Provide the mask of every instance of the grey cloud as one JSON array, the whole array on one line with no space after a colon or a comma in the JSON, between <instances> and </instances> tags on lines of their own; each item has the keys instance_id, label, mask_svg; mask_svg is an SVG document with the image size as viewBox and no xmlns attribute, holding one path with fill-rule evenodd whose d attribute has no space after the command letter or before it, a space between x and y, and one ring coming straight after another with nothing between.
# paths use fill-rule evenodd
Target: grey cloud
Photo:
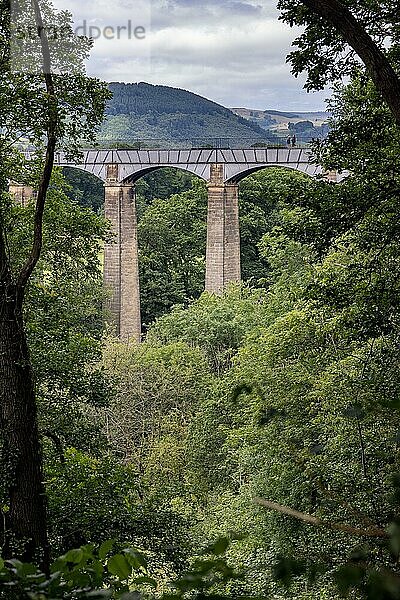
<instances>
[{"instance_id":1,"label":"grey cloud","mask_svg":"<svg viewBox=\"0 0 400 600\"><path fill-rule=\"evenodd\" d=\"M226 25L239 19L257 18L266 17L271 14L271 3L269 2L264 6L258 3L235 0L211 0L199 3L198 0L152 0L152 26L155 31L159 29L167 27L186 26L191 23L194 25L205 26L219 26Z\"/></svg>"},{"instance_id":2,"label":"grey cloud","mask_svg":"<svg viewBox=\"0 0 400 600\"><path fill-rule=\"evenodd\" d=\"M233 12L240 15L247 16L252 15L250 16L260 15L262 12L262 8L260 5L256 5L248 3L240 2L233 2L227 2L227 9L229 12Z\"/></svg>"},{"instance_id":3,"label":"grey cloud","mask_svg":"<svg viewBox=\"0 0 400 600\"><path fill-rule=\"evenodd\" d=\"M321 109L327 93L307 94L302 88L302 80L294 79L286 62L286 56L297 32L279 22L274 0L148 0L152 18L151 27L148 33L151 60L146 59L145 52L140 56L138 47L127 40L116 42L96 41L88 67L90 73L108 80L119 80L129 82L144 81L188 89L228 106L246 106L250 108L269 108L299 110ZM104 20L109 12L113 23L124 20L130 6L136 6L137 0L116 0L110 12L108 0L71 0L66 7L66 0L56 0L57 6L67 8L76 14L77 19L87 18L89 14Z\"/></svg>"}]
</instances>

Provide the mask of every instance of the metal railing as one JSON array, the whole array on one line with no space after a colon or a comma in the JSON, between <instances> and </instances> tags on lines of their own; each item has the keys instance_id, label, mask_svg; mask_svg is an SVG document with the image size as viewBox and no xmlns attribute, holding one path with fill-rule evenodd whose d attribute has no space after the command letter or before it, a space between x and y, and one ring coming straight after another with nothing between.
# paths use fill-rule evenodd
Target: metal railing
<instances>
[{"instance_id":1,"label":"metal railing","mask_svg":"<svg viewBox=\"0 0 400 600\"><path fill-rule=\"evenodd\" d=\"M97 141L97 148L122 149L132 149L136 150L157 149L161 150L166 149L239 149L262 148L280 148L296 147L306 148L311 146L311 142L297 138L293 144L293 138L288 136L282 137L277 137L269 136L265 138L256 137L252 138L205 138L151 139L121 140L109 138L99 138Z\"/></svg>"}]
</instances>

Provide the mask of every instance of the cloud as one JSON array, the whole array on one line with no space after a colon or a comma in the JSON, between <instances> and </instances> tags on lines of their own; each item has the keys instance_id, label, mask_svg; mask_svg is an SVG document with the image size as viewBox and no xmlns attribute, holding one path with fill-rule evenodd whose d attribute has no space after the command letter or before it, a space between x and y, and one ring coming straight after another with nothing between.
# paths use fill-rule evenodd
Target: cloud
<instances>
[{"instance_id":1,"label":"cloud","mask_svg":"<svg viewBox=\"0 0 400 600\"><path fill-rule=\"evenodd\" d=\"M100 27L125 25L129 19L135 25L143 25L147 31L146 40L129 39L123 34L119 40L108 40L102 37L95 42L88 68L89 73L108 80L129 82L144 81L185 88L210 98L227 106L244 106L252 108L267 108L307 110L320 109L327 93L307 94L302 88L302 80L294 79L286 62L291 43L298 32L279 21L273 0L160 0L115 0L110 11L109 0L73 0L67 4L77 23L86 20ZM65 0L55 0L57 7L65 7Z\"/></svg>"}]
</instances>

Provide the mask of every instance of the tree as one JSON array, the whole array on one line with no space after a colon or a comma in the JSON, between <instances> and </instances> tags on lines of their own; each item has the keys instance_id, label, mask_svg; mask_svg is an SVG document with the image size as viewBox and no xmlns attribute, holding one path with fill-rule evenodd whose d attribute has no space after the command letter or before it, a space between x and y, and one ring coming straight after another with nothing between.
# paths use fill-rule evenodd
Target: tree
<instances>
[{"instance_id":1,"label":"tree","mask_svg":"<svg viewBox=\"0 0 400 600\"><path fill-rule=\"evenodd\" d=\"M149 185L151 192L160 194L151 203L149 197L139 196L139 235L142 315L144 323L148 326L158 317L167 313L172 306L179 304L186 306L193 299L201 295L204 288L206 237L206 213L207 199L205 185L192 177L190 189L180 193L173 193L182 181L181 177L168 172L165 181L155 174L151 179L145 178L144 184ZM239 199L242 279L267 286L269 270L267 260L260 252L259 243L263 235L272 229L281 215L279 208L282 203L289 206L296 197L299 202L319 202L328 207L332 196L327 191L327 186L304 175L290 170L268 168L241 181ZM146 188L143 184L138 190L146 195ZM183 184L188 183L184 177Z\"/></svg>"},{"instance_id":2,"label":"tree","mask_svg":"<svg viewBox=\"0 0 400 600\"><path fill-rule=\"evenodd\" d=\"M268 318L264 310L267 293L263 290L253 290L245 286L233 285L220 296L205 293L187 307L177 305L173 310L156 321L149 330L148 339L150 343L159 344L182 342L201 349L208 361L212 373L220 375L230 368L233 359L243 339L250 329Z\"/></svg>"},{"instance_id":3,"label":"tree","mask_svg":"<svg viewBox=\"0 0 400 600\"><path fill-rule=\"evenodd\" d=\"M268 200L272 207L259 248L269 277L267 291L233 288L220 297L205 294L187 308L178 307L151 326L147 340L156 344L185 342L204 351L216 381L212 396L203 397L191 419L185 449L194 505L204 518L191 529L199 547L211 538L233 531L243 536L227 551L234 565L245 565L248 573L241 582L230 582L228 592L232 597L336 598L345 593L370 600L378 598L398 599L399 467L398 446L400 381L398 367L400 286L399 179L399 132L374 85L362 74L335 94L330 106L335 117L327 144L320 150L322 163L352 172L340 186L303 179L295 186L277 173L262 173L248 180L247 199L258 207ZM260 184L264 178L277 178L269 188ZM277 578L290 586L289 592L275 582Z\"/></svg>"},{"instance_id":4,"label":"tree","mask_svg":"<svg viewBox=\"0 0 400 600\"><path fill-rule=\"evenodd\" d=\"M136 189L137 195L141 198L143 203L148 204L155 199L159 199L164 200L176 194L180 194L189 190L196 185L193 183L199 179L197 177L186 171L180 169L168 168L163 168L154 171L141 178L136 184Z\"/></svg>"},{"instance_id":5,"label":"tree","mask_svg":"<svg viewBox=\"0 0 400 600\"><path fill-rule=\"evenodd\" d=\"M68 184L72 187L66 190L68 195L71 199L78 200L81 205L92 208L95 212L100 213L104 205L104 186L102 181L90 173L76 169L67 167L63 169L63 175Z\"/></svg>"},{"instance_id":6,"label":"tree","mask_svg":"<svg viewBox=\"0 0 400 600\"><path fill-rule=\"evenodd\" d=\"M206 190L202 184L196 182L190 190L166 199L155 199L145 212L139 222L138 233L140 252L139 259L142 301L142 317L147 326L157 317L167 312L173 304L186 303L200 294L204 286L206 231Z\"/></svg>"},{"instance_id":7,"label":"tree","mask_svg":"<svg viewBox=\"0 0 400 600\"><path fill-rule=\"evenodd\" d=\"M296 598L301 574L315 577L316 570L321 570L317 586L334 585L344 594L355 588L363 598L398 597L398 504L399 466L395 438L399 423L398 326L399 286L399 204L398 131L374 86L363 78L354 81L334 97L333 108L336 117L323 158L354 171L340 187L328 186L333 204L318 202L318 197L293 199L292 207L283 207L281 223L265 237L261 246L273 269L269 311L277 295L277 318L261 332L250 334L240 349L230 377L223 407L218 400L213 417L214 430L226 432L226 446L218 439L219 457L226 457L226 480L232 487L225 527L250 518L250 540L243 546L253 548L265 543L265 552L282 554L276 571L282 580L291 581ZM242 511L245 499L260 493L271 509L265 512ZM305 277L300 274L308 262L294 260L302 240L303 250L318 249L318 254L311 254ZM215 512L219 514L228 499L215 487ZM287 280L293 265L301 286L290 287ZM246 391L232 403L235 386ZM288 517L287 507L303 514ZM310 526L297 520L306 516ZM321 594L318 586L312 597Z\"/></svg>"},{"instance_id":8,"label":"tree","mask_svg":"<svg viewBox=\"0 0 400 600\"><path fill-rule=\"evenodd\" d=\"M45 28L43 24L42 9L60 29L71 28L67 12L56 16L49 3L34 1L21 7L22 18L31 17L38 30L38 44L31 49L31 56L34 60L31 73L15 72L9 47L10 33L10 7L8 2L1 2L1 53L3 64L1 75L0 110L2 133L0 141L1 168L0 263L0 384L1 388L0 419L3 458L7 466L8 510L4 515L5 525L3 554L8 555L15 553L30 559L39 551L46 565L48 558L45 491L44 491L33 372L26 334L24 315L24 301L28 284L41 255L43 216L57 145L64 145L74 153L85 134L90 139L102 118L102 113L108 93L103 85L78 73L53 76L53 69L62 66L62 54L51 56ZM37 193L31 233L31 246L25 256L10 257L8 242L9 231L12 226L10 215L12 204L7 192L9 178L31 184L37 189ZM37 162L25 166L14 147L22 132L27 140L38 149ZM69 53L73 67L81 67L90 45L89 41L77 40L70 35ZM43 137L46 141L45 157L43 161L42 143Z\"/></svg>"},{"instance_id":9,"label":"tree","mask_svg":"<svg viewBox=\"0 0 400 600\"><path fill-rule=\"evenodd\" d=\"M205 357L198 349L191 348L182 342L168 344L158 345L145 343L139 348L127 348L120 344L111 344L106 349L104 359L106 371L114 383L114 397L105 412L109 444L113 455L124 464L129 464L134 471L143 477L143 483L149 487L149 494L156 486L152 476L162 465L165 470L165 481L158 481L158 489L177 486L183 475L182 442L186 434L186 424L195 408L199 397L208 393L209 377ZM158 453L162 454L163 435L165 440L165 454L161 462ZM175 467L177 476L171 479L171 472ZM167 440L169 435L174 442L169 446Z\"/></svg>"},{"instance_id":10,"label":"tree","mask_svg":"<svg viewBox=\"0 0 400 600\"><path fill-rule=\"evenodd\" d=\"M89 407L105 405L109 387L101 370L95 368L101 356L101 342L103 333L102 312L101 307L105 296L100 256L104 241L109 234L107 222L100 216L70 200L64 193L68 190L58 173L53 173L53 186L48 194L43 224L43 248L40 260L28 286L25 304L25 322L35 380L35 387L39 412L39 430L53 445L58 443L63 447L73 447L98 454L105 441L100 432L100 425L86 414ZM10 253L15 257L26 252L34 207L32 202L25 206L14 205L13 210L14 226L9 236Z\"/></svg>"},{"instance_id":11,"label":"tree","mask_svg":"<svg viewBox=\"0 0 400 600\"><path fill-rule=\"evenodd\" d=\"M399 42L398 22L399 18L398 7L388 0L372 3L364 3L357 0L347 3L336 0L303 0L295 2L280 0L277 7L283 11L282 18L291 25L307 26L304 32L295 42L299 49L288 55L296 75L304 70L308 71L307 89L322 89L326 83L332 80L342 79L344 75L353 74L357 63L354 59L354 53L362 60L371 79L389 107L398 125L400 125L400 79L395 68L398 60ZM350 45L351 51L347 52Z\"/></svg>"}]
</instances>

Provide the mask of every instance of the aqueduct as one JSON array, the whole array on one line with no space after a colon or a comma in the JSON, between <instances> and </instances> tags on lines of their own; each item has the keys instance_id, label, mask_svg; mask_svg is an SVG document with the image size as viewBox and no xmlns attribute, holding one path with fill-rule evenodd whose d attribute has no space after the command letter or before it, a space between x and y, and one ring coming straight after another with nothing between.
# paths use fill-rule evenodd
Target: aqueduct
<instances>
[{"instance_id":1,"label":"aqueduct","mask_svg":"<svg viewBox=\"0 0 400 600\"><path fill-rule=\"evenodd\" d=\"M109 305L110 314L116 334L125 341L140 341L141 333L140 296L135 182L147 173L165 167L173 167L193 173L207 182L208 201L205 290L211 292L218 293L230 282L241 281L238 193L240 180L250 174L266 167L284 167L302 172L312 177L324 174L321 167L311 162L311 151L307 148L268 147L244 149L195 149L87 150L82 153L83 160L78 163L72 162L62 153L58 153L55 162L56 166L78 168L96 176L104 182L105 194L105 215L111 223L115 236L115 242L106 244L104 260L104 282L112 293ZM10 189L18 201L24 204L25 198L32 195L31 189L13 184ZM324 175L332 181L337 181L336 172Z\"/></svg>"}]
</instances>

